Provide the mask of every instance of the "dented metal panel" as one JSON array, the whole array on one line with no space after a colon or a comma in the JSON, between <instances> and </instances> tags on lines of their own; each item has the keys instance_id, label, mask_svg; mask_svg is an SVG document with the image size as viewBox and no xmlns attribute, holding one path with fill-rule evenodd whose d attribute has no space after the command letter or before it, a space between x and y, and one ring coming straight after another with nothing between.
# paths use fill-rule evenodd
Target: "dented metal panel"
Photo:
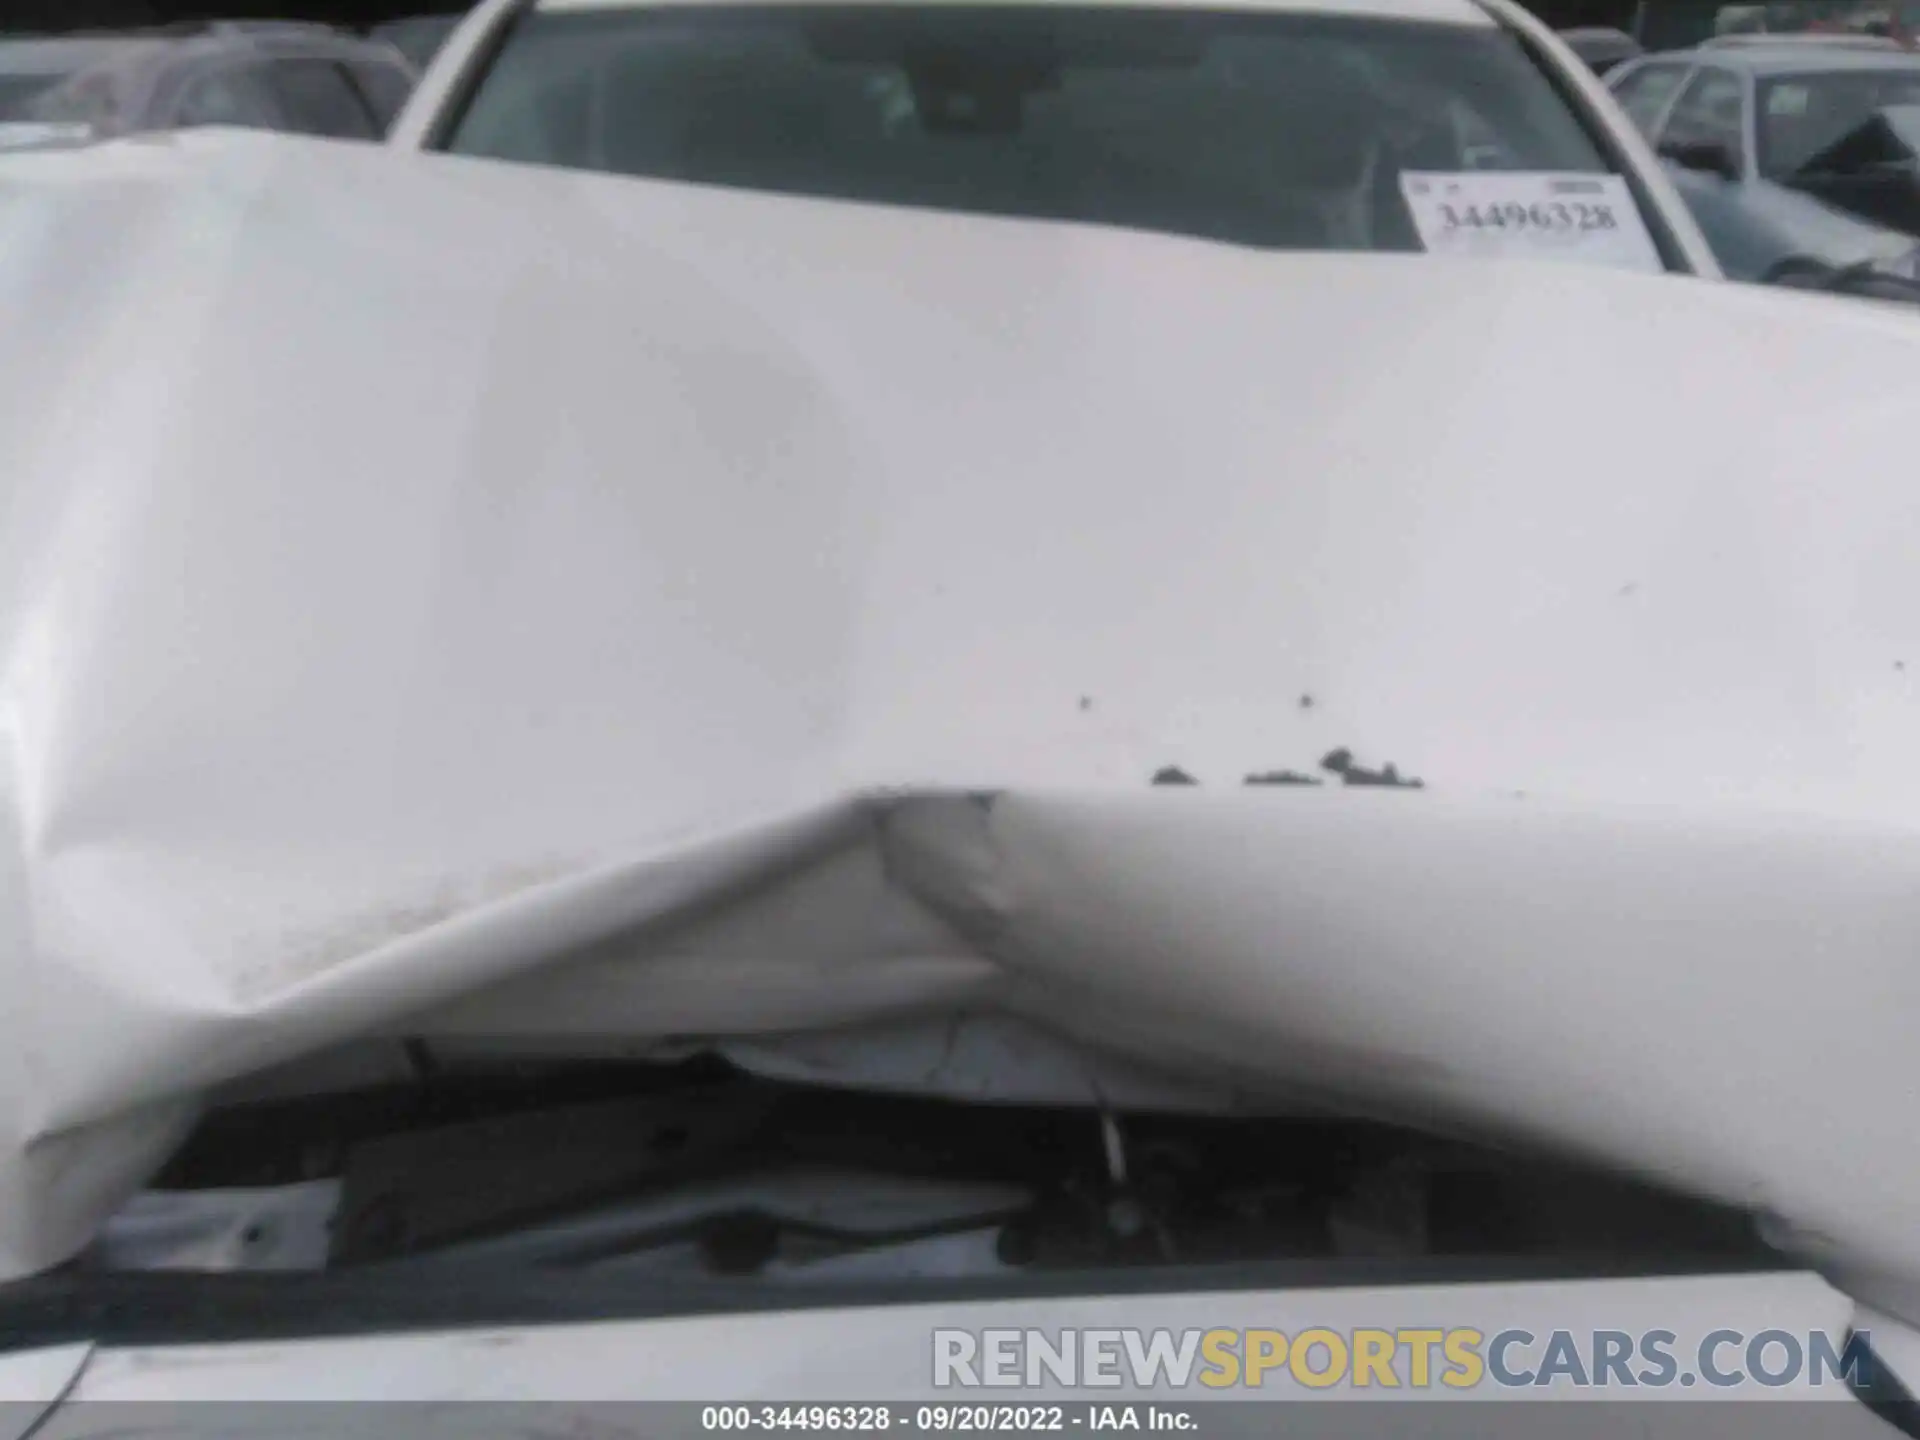
<instances>
[{"instance_id":1,"label":"dented metal panel","mask_svg":"<svg viewBox=\"0 0 1920 1440\"><path fill-rule=\"evenodd\" d=\"M1880 1274L1920 1274L1908 1213L1920 1170L1909 1127L1920 798L1911 435L1920 333L1908 315L1672 279L1388 256L1274 256L1161 237L743 195L263 137L203 136L6 162L0 231L0 834L0 1272L32 1273L71 1256L179 1140L206 1091L366 1036L655 1048L711 1040L817 1068L827 1031L868 1031L874 1083L911 1082L909 1027L992 1013L1071 1038L1172 1103L1331 1103L1542 1139L1781 1214L1827 1254ZM1079 1082L1043 1056L1004 1082L1052 1096ZM1594 439L1594 413L1634 416L1636 435ZM1326 783L1242 785L1279 770ZM1197 786L1149 786L1170 765Z\"/></svg>"}]
</instances>

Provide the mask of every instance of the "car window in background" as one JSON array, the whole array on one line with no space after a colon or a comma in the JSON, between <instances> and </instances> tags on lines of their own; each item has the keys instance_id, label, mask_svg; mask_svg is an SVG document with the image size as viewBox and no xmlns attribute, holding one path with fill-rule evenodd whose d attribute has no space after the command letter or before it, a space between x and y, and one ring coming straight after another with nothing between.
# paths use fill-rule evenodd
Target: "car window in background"
<instances>
[{"instance_id":1,"label":"car window in background","mask_svg":"<svg viewBox=\"0 0 1920 1440\"><path fill-rule=\"evenodd\" d=\"M1659 120L1687 72L1686 66L1672 63L1653 63L1641 67L1622 77L1614 86L1615 97L1629 116L1644 134L1652 135Z\"/></svg>"},{"instance_id":2,"label":"car window in background","mask_svg":"<svg viewBox=\"0 0 1920 1440\"><path fill-rule=\"evenodd\" d=\"M385 134L403 107L413 88L414 78L397 64L386 64L370 59L348 61L348 68L364 102L371 111L381 134Z\"/></svg>"},{"instance_id":3,"label":"car window in background","mask_svg":"<svg viewBox=\"0 0 1920 1440\"><path fill-rule=\"evenodd\" d=\"M1736 165L1744 165L1743 86L1738 76L1716 69L1704 69L1697 73L1676 102L1661 137L1664 143L1721 145Z\"/></svg>"},{"instance_id":4,"label":"car window in background","mask_svg":"<svg viewBox=\"0 0 1920 1440\"><path fill-rule=\"evenodd\" d=\"M384 133L385 125L377 122L343 67L333 60L317 58L279 58L272 61L268 76L286 118L286 128L296 133L338 138L373 139Z\"/></svg>"},{"instance_id":5,"label":"car window in background","mask_svg":"<svg viewBox=\"0 0 1920 1440\"><path fill-rule=\"evenodd\" d=\"M792 6L533 11L518 24L456 123L447 148L462 154L701 183L965 211L1115 224L1279 248L1419 250L1419 241L1397 187L1401 170L1610 171L1581 122L1512 36L1495 28L1365 17L1020 6L828 7Z\"/></svg>"},{"instance_id":6,"label":"car window in background","mask_svg":"<svg viewBox=\"0 0 1920 1440\"><path fill-rule=\"evenodd\" d=\"M1851 71L1785 77L1763 82L1759 92L1759 165L1763 174L1776 179L1793 176L1805 163L1872 119L1876 112L1887 107L1920 104L1920 69L1887 72Z\"/></svg>"},{"instance_id":7,"label":"car window in background","mask_svg":"<svg viewBox=\"0 0 1920 1440\"><path fill-rule=\"evenodd\" d=\"M263 80L260 65L226 65L195 77L185 85L174 107L173 123L181 127L210 126L234 126L271 129L283 128L284 120Z\"/></svg>"}]
</instances>

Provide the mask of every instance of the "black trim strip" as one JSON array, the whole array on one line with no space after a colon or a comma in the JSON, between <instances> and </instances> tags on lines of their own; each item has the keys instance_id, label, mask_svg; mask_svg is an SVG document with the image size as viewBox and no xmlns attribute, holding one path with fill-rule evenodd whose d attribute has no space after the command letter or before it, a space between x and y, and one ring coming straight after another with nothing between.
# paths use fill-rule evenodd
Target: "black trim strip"
<instances>
[{"instance_id":1,"label":"black trim strip","mask_svg":"<svg viewBox=\"0 0 1920 1440\"><path fill-rule=\"evenodd\" d=\"M1873 1414L1906 1436L1920 1438L1920 1402L1873 1348L1869 1339L1850 1329L1843 1351L1859 1340L1868 1359L1868 1373L1863 1383L1854 1388L1854 1393Z\"/></svg>"},{"instance_id":2,"label":"black trim strip","mask_svg":"<svg viewBox=\"0 0 1920 1440\"><path fill-rule=\"evenodd\" d=\"M1096 1297L1338 1288L1677 1278L1787 1272L1799 1268L1770 1258L1723 1255L1454 1257L1269 1261L1246 1264L1026 1273L1004 1277L807 1284L595 1276L589 1271L367 1269L326 1274L55 1274L0 1288L0 1354L81 1340L113 1345L209 1343L320 1338L359 1334L924 1304L972 1300Z\"/></svg>"}]
</instances>

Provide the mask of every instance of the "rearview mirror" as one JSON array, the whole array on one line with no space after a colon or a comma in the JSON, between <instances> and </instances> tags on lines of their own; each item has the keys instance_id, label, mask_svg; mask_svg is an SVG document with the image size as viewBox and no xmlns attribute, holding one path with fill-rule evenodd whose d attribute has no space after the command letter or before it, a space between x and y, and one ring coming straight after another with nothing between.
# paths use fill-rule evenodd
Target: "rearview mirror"
<instances>
[{"instance_id":1,"label":"rearview mirror","mask_svg":"<svg viewBox=\"0 0 1920 1440\"><path fill-rule=\"evenodd\" d=\"M1686 169L1715 174L1729 180L1738 178L1738 169L1731 151L1722 142L1707 140L1679 140L1663 142L1658 148L1661 155Z\"/></svg>"}]
</instances>

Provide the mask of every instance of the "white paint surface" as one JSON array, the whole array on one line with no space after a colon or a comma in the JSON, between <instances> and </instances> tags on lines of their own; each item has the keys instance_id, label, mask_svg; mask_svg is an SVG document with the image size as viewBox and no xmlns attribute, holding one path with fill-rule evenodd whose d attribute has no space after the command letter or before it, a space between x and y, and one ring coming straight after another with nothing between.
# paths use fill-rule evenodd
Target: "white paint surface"
<instances>
[{"instance_id":1,"label":"white paint surface","mask_svg":"<svg viewBox=\"0 0 1920 1440\"><path fill-rule=\"evenodd\" d=\"M268 137L211 135L8 161L0 217L0 829L0 1268L18 1275L65 1259L180 1139L205 1088L382 1030L776 1036L956 1007L1005 1008L1152 1064L1550 1137L1687 1188L1775 1208L1856 1268L1920 1277L1911 1015L1920 1009L1920 750L1920 519L1910 483L1920 326L1906 313L1668 278L1395 256L1282 256L1130 233L732 194ZM1425 778L1424 793L1237 788L1249 771L1304 768L1338 745ZM890 800L966 788L1012 791L990 818L962 799L924 811ZM1202 776L1210 794L1146 788L1167 763Z\"/></svg>"},{"instance_id":2,"label":"white paint surface","mask_svg":"<svg viewBox=\"0 0 1920 1440\"><path fill-rule=\"evenodd\" d=\"M936 1328L1276 1328L1290 1335L1319 1325L1347 1333L1357 1327L1529 1329L1543 1338L1560 1328L1585 1337L1596 1329L1673 1331L1675 1356L1689 1369L1703 1341L1716 1329L1827 1331L1838 1350L1853 1314L1852 1303L1811 1275L1792 1274L1651 1280L1274 1290L961 1302L852 1309L753 1312L693 1318L357 1337L337 1340L102 1350L70 1397L74 1405L274 1401L758 1401L1111 1399L1169 1396L1200 1404L1258 1397L1254 1392L1185 1387L1071 1389L1052 1380L1016 1389L935 1388L932 1333ZM1319 1391L1275 1381L1272 1397L1302 1402L1505 1402L1578 1398L1575 1387L1357 1390L1345 1386ZM1842 1386L1799 1384L1778 1388L1740 1386L1741 1410L1786 1401L1834 1404L1839 1419L1859 1404ZM1725 1400L1733 1391L1677 1386L1610 1391L1606 1399L1674 1404ZM1540 1360L1539 1347L1515 1351L1516 1364ZM1274 1414L1294 1434L1290 1405Z\"/></svg>"}]
</instances>

